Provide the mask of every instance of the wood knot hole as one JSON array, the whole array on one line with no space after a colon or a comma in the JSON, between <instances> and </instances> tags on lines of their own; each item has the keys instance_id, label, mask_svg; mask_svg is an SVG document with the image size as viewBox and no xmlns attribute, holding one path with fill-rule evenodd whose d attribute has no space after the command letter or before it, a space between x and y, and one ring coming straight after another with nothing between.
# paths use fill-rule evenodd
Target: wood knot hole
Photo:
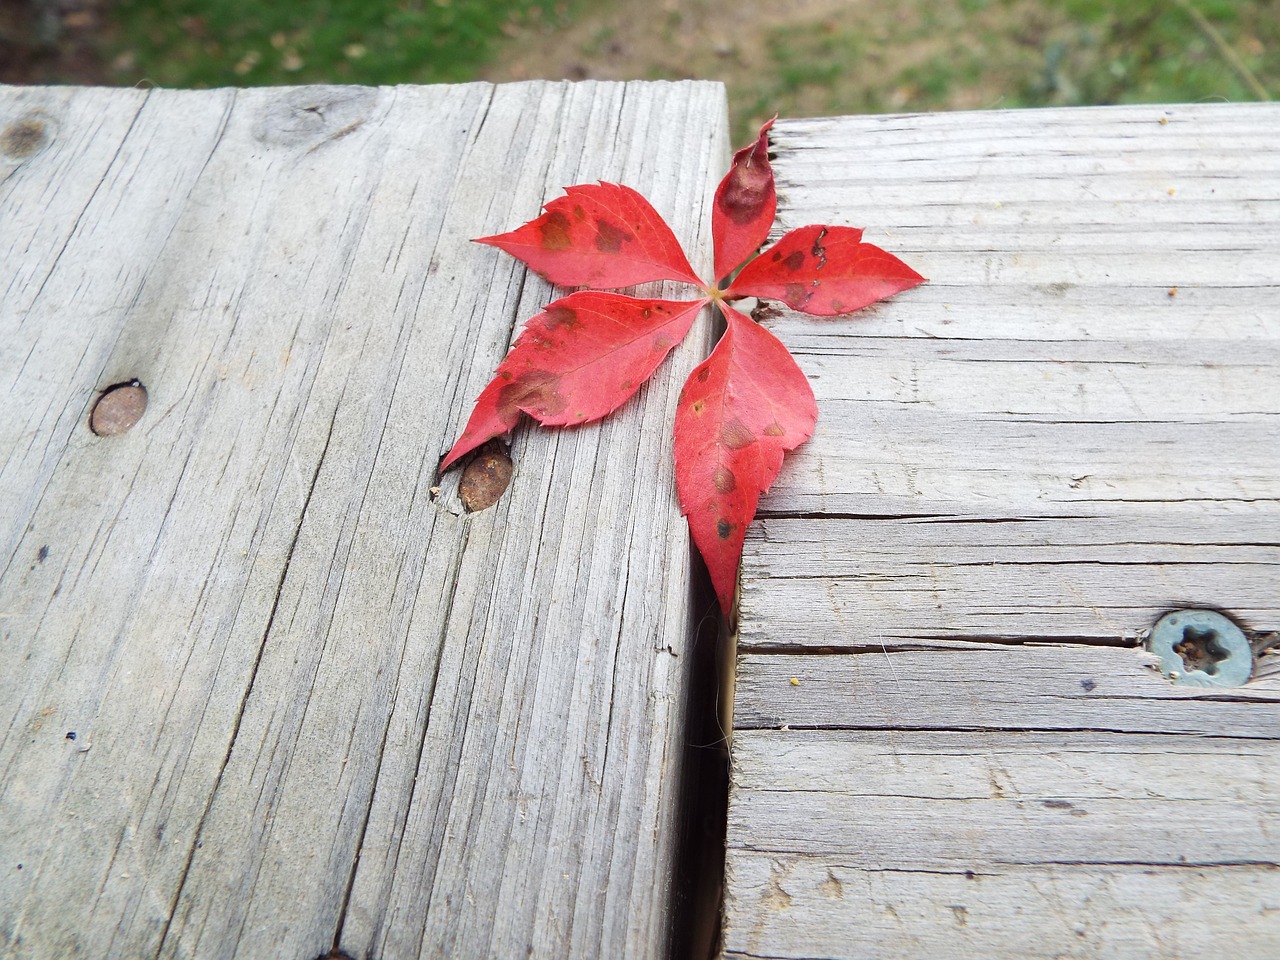
<instances>
[{"instance_id":1,"label":"wood knot hole","mask_svg":"<svg viewBox=\"0 0 1280 960\"><path fill-rule=\"evenodd\" d=\"M136 379L107 387L99 396L90 414L89 426L96 436L114 436L127 432L141 419L147 407L148 395L144 386Z\"/></svg>"},{"instance_id":2,"label":"wood knot hole","mask_svg":"<svg viewBox=\"0 0 1280 960\"><path fill-rule=\"evenodd\" d=\"M13 159L24 160L35 154L45 145L47 138L46 125L44 121L27 117L11 124L0 134L0 152Z\"/></svg>"},{"instance_id":3,"label":"wood knot hole","mask_svg":"<svg viewBox=\"0 0 1280 960\"><path fill-rule=\"evenodd\" d=\"M467 512L477 512L488 508L498 501L509 485L513 475L513 463L505 451L497 443L491 443L483 447L475 458L464 468L459 485L459 496Z\"/></svg>"}]
</instances>

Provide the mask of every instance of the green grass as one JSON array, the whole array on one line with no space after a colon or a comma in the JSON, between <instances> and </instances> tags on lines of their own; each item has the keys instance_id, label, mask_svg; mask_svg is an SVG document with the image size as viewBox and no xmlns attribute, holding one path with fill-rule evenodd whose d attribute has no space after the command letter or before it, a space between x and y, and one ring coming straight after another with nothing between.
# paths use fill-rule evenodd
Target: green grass
<instances>
[{"instance_id":1,"label":"green grass","mask_svg":"<svg viewBox=\"0 0 1280 960\"><path fill-rule=\"evenodd\" d=\"M962 0L954 4L902 3L894 16L859 23L850 18L778 28L767 37L769 62L757 65L752 80L730 89L735 121L746 120L741 130L774 111L796 115L1002 107L1222 100L1254 100L1280 93L1280 13L1274 0L1161 0L1031 2L1027 0Z\"/></svg>"},{"instance_id":2,"label":"green grass","mask_svg":"<svg viewBox=\"0 0 1280 960\"><path fill-rule=\"evenodd\" d=\"M163 86L194 87L290 84L325 82L371 84L458 82L473 80L511 28L532 22L560 23L568 17L572 4L562 0L280 0L117 0L105 50L115 83L147 81Z\"/></svg>"},{"instance_id":3,"label":"green grass","mask_svg":"<svg viewBox=\"0 0 1280 960\"><path fill-rule=\"evenodd\" d=\"M683 6L664 3L624 32L610 19L618 3L636 5L641 0L129 0L116 0L104 42L111 82L190 87L325 82L371 84L457 82L500 73L503 64L532 54L522 76L561 76L553 71L571 68L574 75L611 76L618 49L646 51L630 60L627 76L652 79L698 76L727 82L735 141L743 141L773 112L791 116L1056 105L1256 99L1280 93L1280 0L864 0L857 4L817 6L807 20L773 14L766 24L733 18L734 0L687 0L705 12L706 33L691 45Z\"/></svg>"}]
</instances>

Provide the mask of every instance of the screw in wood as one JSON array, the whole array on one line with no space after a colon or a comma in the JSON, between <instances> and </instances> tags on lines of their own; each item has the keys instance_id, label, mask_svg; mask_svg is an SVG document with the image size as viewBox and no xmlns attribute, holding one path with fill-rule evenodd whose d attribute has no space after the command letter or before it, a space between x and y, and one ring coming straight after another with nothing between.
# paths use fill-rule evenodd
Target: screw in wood
<instances>
[{"instance_id":1,"label":"screw in wood","mask_svg":"<svg viewBox=\"0 0 1280 960\"><path fill-rule=\"evenodd\" d=\"M1148 650L1160 657L1162 674L1178 685L1209 687L1237 687L1247 682L1253 671L1254 661L1252 647L1240 628L1223 614L1211 610L1177 610L1164 615L1153 628L1148 643Z\"/></svg>"}]
</instances>

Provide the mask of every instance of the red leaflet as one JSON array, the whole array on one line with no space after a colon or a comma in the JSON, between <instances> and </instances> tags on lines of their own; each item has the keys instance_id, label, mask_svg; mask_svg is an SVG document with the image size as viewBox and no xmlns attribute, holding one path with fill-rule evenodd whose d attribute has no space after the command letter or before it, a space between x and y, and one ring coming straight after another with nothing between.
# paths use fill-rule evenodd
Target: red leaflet
<instances>
[{"instance_id":1,"label":"red leaflet","mask_svg":"<svg viewBox=\"0 0 1280 960\"><path fill-rule=\"evenodd\" d=\"M758 250L766 240L776 212L776 196L773 173L768 159L768 132L774 121L770 120L761 127L756 143L735 152L729 172L720 183L715 195L712 214L712 229L715 254L714 269L717 281L723 279Z\"/></svg>"},{"instance_id":2,"label":"red leaflet","mask_svg":"<svg viewBox=\"0 0 1280 960\"><path fill-rule=\"evenodd\" d=\"M790 231L742 270L727 295L734 297L751 296L784 301L794 309L815 315L830 316L851 312L924 282L924 278L894 256L873 245L861 242L862 230L848 227L812 225Z\"/></svg>"},{"instance_id":3,"label":"red leaflet","mask_svg":"<svg viewBox=\"0 0 1280 960\"><path fill-rule=\"evenodd\" d=\"M707 566L723 612L730 617L745 532L754 516L760 495L768 489L781 468L784 452L801 445L812 433L817 417L816 403L806 378L784 345L766 329L732 308L723 307L728 328L708 359L695 369L683 388L675 419L676 480L682 511L687 517L694 540Z\"/></svg>"},{"instance_id":4,"label":"red leaflet","mask_svg":"<svg viewBox=\"0 0 1280 960\"><path fill-rule=\"evenodd\" d=\"M536 273L561 286L591 286L610 289L664 279L701 284L668 225L641 194L626 186L603 183L566 187L566 195L545 204L545 214L509 233L482 238L475 241L497 247L528 264Z\"/></svg>"},{"instance_id":5,"label":"red leaflet","mask_svg":"<svg viewBox=\"0 0 1280 960\"><path fill-rule=\"evenodd\" d=\"M846 313L923 282L922 277L891 254L861 240L862 230L835 226L810 226L791 231L748 265L724 294L696 277L670 229L643 197L628 187L603 183L566 188L566 195L547 204L543 215L510 233L479 240L509 252L555 284L613 288L661 279L693 283L707 296L697 301L640 300L618 294L579 292L554 303L530 320L475 405L467 426L442 463L442 471L491 438L512 429L524 410L546 425L564 426L601 418L625 402L688 331L698 310L712 299L721 302L728 329L708 359L695 369L682 390L675 421L676 480L680 503L726 616L730 618L743 542L761 496L778 476L784 453L803 443L813 431L818 410L806 378L780 340L722 301L750 296L782 300L796 309L823 316ZM712 210L715 281L722 281L760 249L773 223L777 198L767 150L770 120L751 145L737 152L715 195Z\"/></svg>"},{"instance_id":6,"label":"red leaflet","mask_svg":"<svg viewBox=\"0 0 1280 960\"><path fill-rule=\"evenodd\" d=\"M528 322L492 380L479 397L467 425L441 465L442 470L488 440L512 429L523 410L545 425L561 426L598 420L622 405L654 371L674 346L684 337L705 300L687 302L632 298L621 294L583 291L554 302Z\"/></svg>"}]
</instances>

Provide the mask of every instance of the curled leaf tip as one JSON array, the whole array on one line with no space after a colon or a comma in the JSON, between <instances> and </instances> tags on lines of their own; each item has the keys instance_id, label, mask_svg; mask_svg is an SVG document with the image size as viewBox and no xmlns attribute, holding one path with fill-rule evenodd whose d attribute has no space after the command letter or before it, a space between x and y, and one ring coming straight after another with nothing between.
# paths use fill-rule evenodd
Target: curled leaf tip
<instances>
[{"instance_id":1,"label":"curled leaf tip","mask_svg":"<svg viewBox=\"0 0 1280 960\"><path fill-rule=\"evenodd\" d=\"M755 141L734 154L729 172L718 186L713 203L712 222L715 257L714 268L717 280L727 277L732 271L756 252L767 237L776 213L776 191L772 169L768 157L768 133L774 122L771 118L761 128Z\"/></svg>"}]
</instances>

